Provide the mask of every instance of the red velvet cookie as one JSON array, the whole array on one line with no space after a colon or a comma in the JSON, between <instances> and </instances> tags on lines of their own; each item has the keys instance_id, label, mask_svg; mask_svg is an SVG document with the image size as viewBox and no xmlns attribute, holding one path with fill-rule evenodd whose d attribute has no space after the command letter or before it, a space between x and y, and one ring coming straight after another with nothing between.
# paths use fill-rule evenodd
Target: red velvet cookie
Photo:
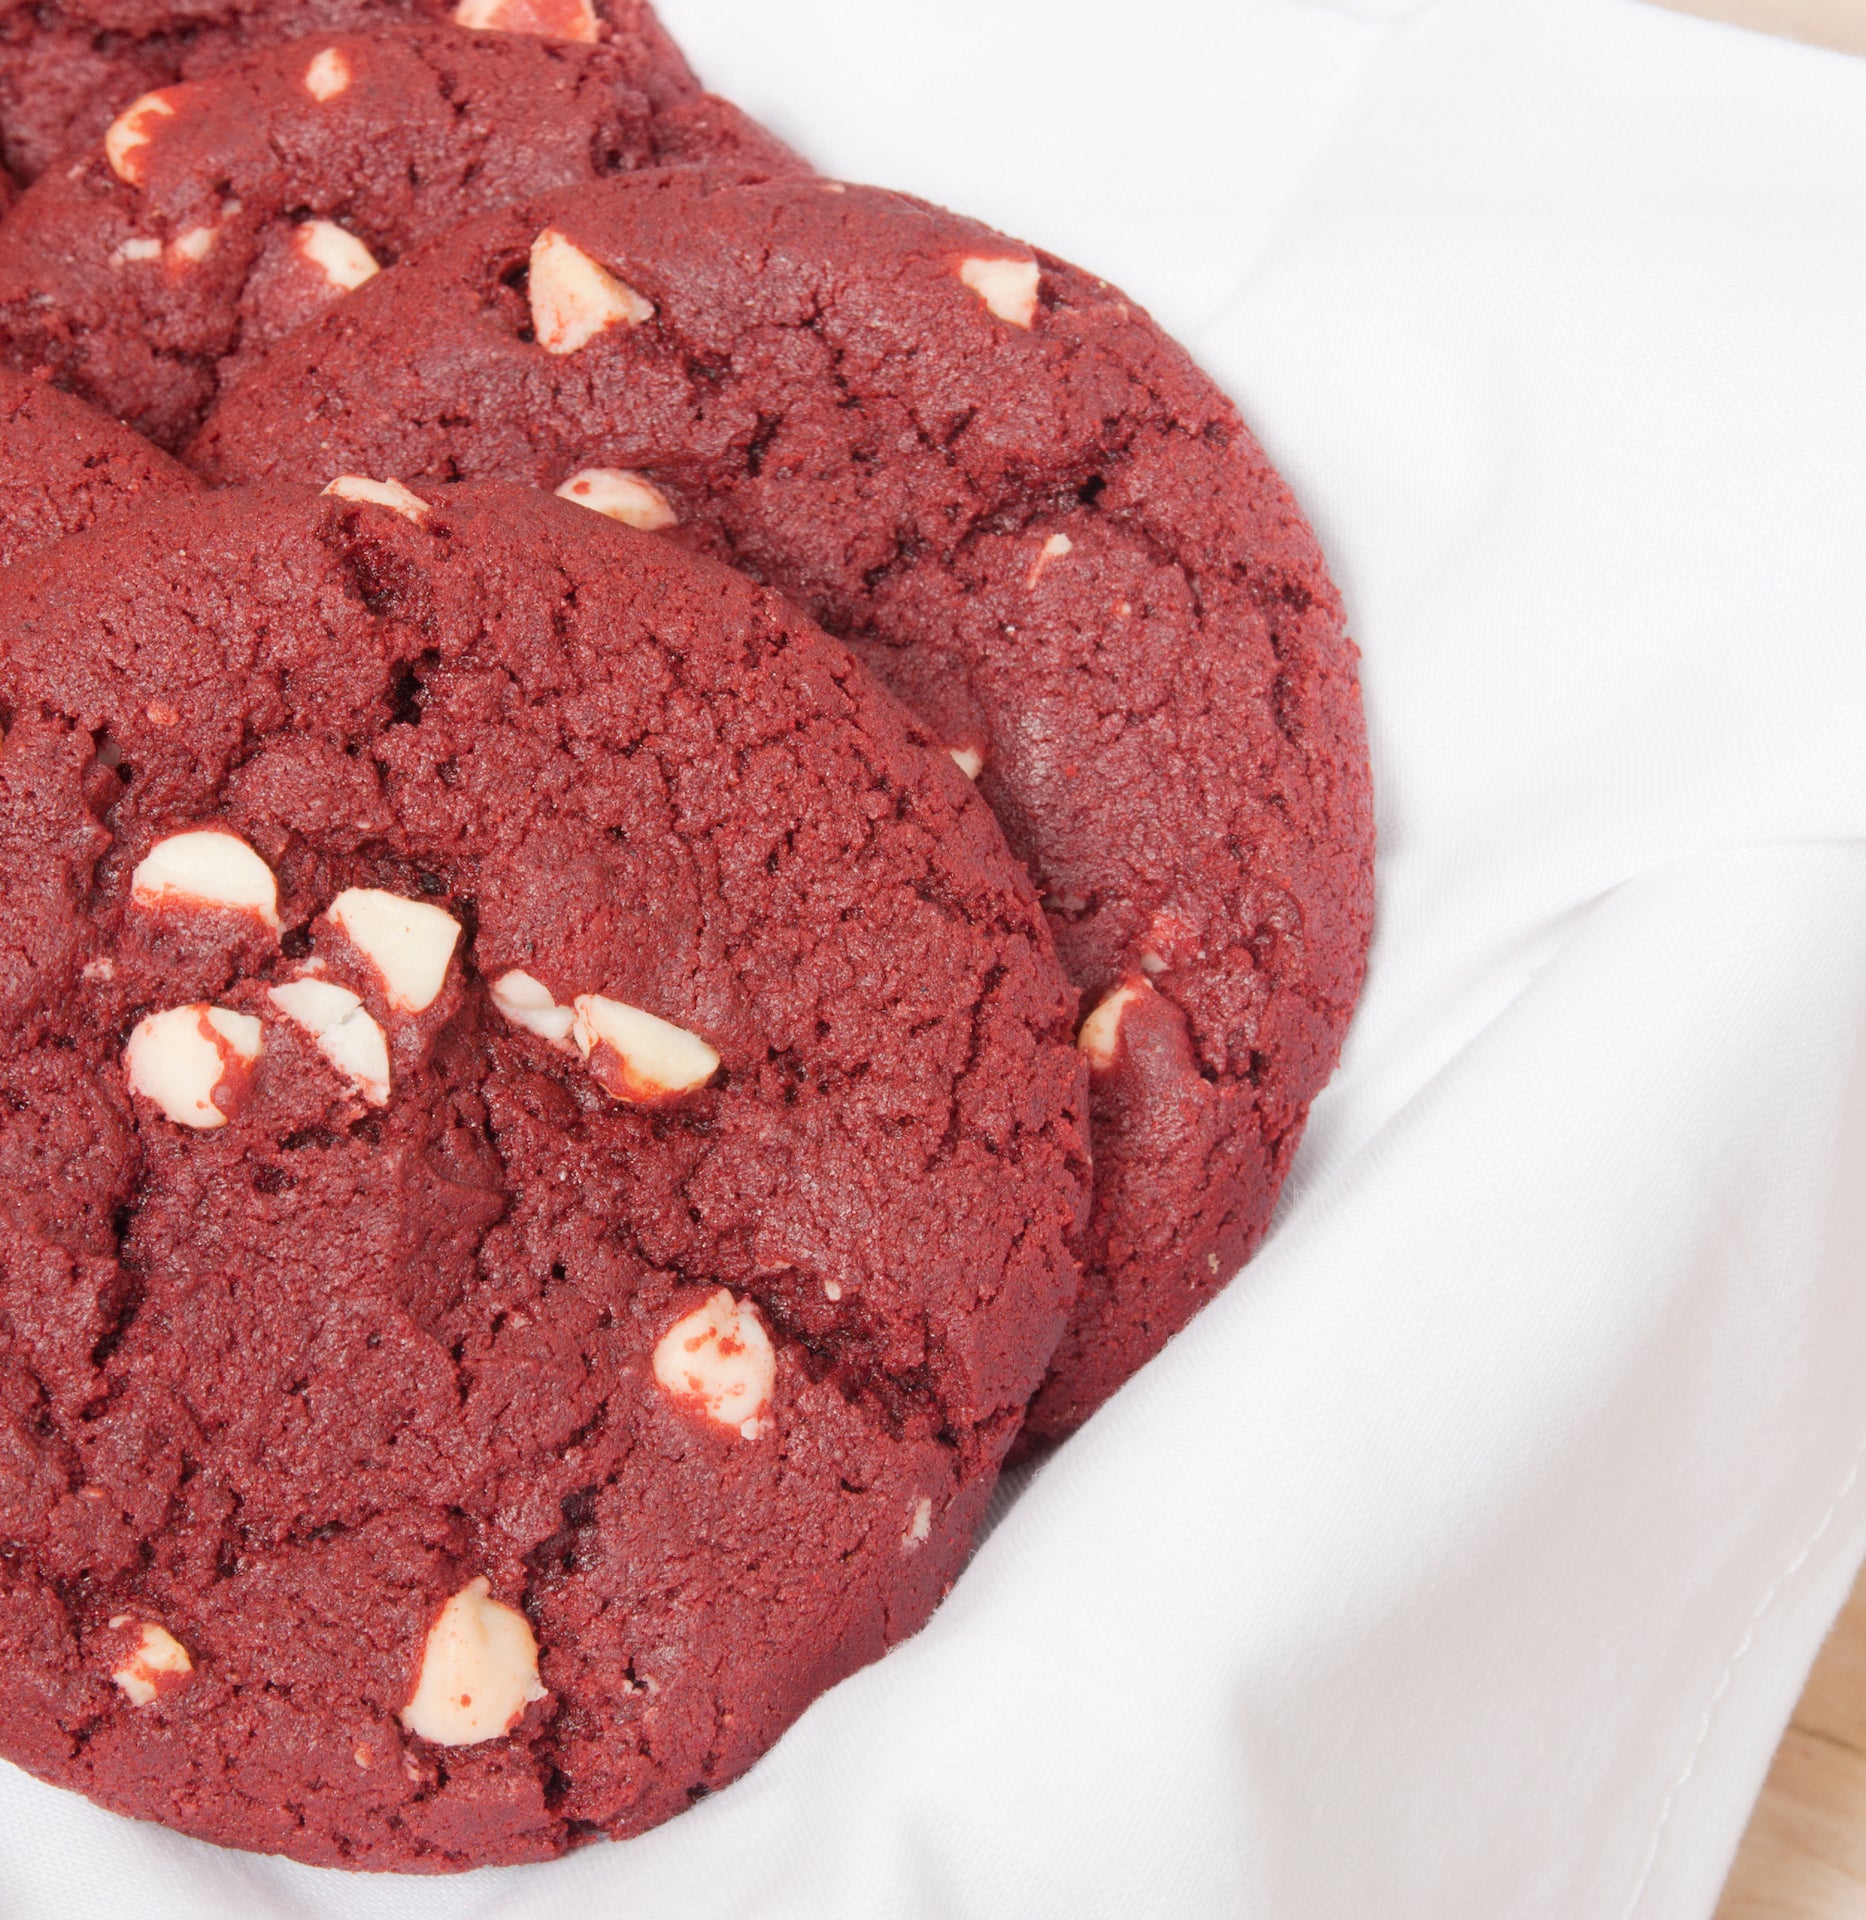
<instances>
[{"instance_id":1,"label":"red velvet cookie","mask_svg":"<svg viewBox=\"0 0 1866 1920\"><path fill-rule=\"evenodd\" d=\"M186 0L166 5L147 0L0 0L0 158L28 182L64 155L101 138L109 122L137 96L183 79L199 78L252 49L309 33L394 29L407 22L459 19L479 31L505 31L607 46L623 63L626 77L658 109L673 110L701 96L697 80L645 0Z\"/></svg>"},{"instance_id":2,"label":"red velvet cookie","mask_svg":"<svg viewBox=\"0 0 1866 1920\"><path fill-rule=\"evenodd\" d=\"M427 502L397 487L345 481L335 498L272 490L163 504L0 574L0 1571L0 1754L117 1809L221 1842L333 1865L436 1870L527 1859L651 1825L744 1770L815 1694L921 1624L952 1577L1071 1301L1088 1174L1071 1006L1034 893L981 800L895 703L785 601L725 569L528 491L464 486Z\"/></svg>"},{"instance_id":3,"label":"red velvet cookie","mask_svg":"<svg viewBox=\"0 0 1866 1920\"><path fill-rule=\"evenodd\" d=\"M1094 1066L1095 1213L1083 1297L1031 1423L1037 1435L1068 1431L1225 1283L1262 1237L1312 1099L1330 1074L1361 980L1371 912L1372 822L1355 653L1314 537L1232 405L1130 301L1103 282L988 229L889 192L817 181L740 185L669 173L554 197L462 226L292 341L225 401L192 453L208 477L321 476L352 466L433 479L492 474L555 489L712 552L792 594L914 708L978 780L1041 889L1065 967L1085 998L1082 1043Z\"/></svg>"},{"instance_id":4,"label":"red velvet cookie","mask_svg":"<svg viewBox=\"0 0 1866 1920\"><path fill-rule=\"evenodd\" d=\"M38 379L0 369L0 568L35 549L158 498L197 492L200 484L191 473L130 430Z\"/></svg>"},{"instance_id":5,"label":"red velvet cookie","mask_svg":"<svg viewBox=\"0 0 1866 1920\"><path fill-rule=\"evenodd\" d=\"M86 159L42 176L0 224L0 356L25 371L42 370L166 446L178 444L221 388L271 341L334 303L411 245L471 214L544 189L643 165L711 158L776 170L799 163L727 103L693 95L662 111L631 83L629 63L608 46L409 23L387 32L314 36L245 56L204 79L156 91L126 108Z\"/></svg>"}]
</instances>

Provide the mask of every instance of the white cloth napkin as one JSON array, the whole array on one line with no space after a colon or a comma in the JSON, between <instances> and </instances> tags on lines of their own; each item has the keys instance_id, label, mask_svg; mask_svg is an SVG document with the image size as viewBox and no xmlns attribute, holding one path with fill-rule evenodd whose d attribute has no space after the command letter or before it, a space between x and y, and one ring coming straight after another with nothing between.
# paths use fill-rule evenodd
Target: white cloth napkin
<instances>
[{"instance_id":1,"label":"white cloth napkin","mask_svg":"<svg viewBox=\"0 0 1866 1920\"><path fill-rule=\"evenodd\" d=\"M1271 1916L1275 1920L1702 1920L1818 1640L1866 1546L1866 164L1866 65L1613 0L1475 0L1326 6L1293 0L666 1L700 69L834 171L921 191L1090 263L1153 307L1237 395L1318 523L1363 645L1382 834L1379 933L1364 1006L1269 1243L1247 1275L1024 1488L928 1630L823 1701L745 1781L640 1842L449 1882L371 1881L225 1853L122 1821L0 1768L0 1915L462 1920L467 1916Z\"/></svg>"}]
</instances>

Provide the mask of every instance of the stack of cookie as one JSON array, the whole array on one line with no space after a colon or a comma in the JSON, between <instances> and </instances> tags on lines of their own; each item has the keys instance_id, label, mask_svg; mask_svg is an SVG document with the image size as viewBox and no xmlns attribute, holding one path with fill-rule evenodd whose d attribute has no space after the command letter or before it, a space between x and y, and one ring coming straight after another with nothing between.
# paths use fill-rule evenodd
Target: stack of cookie
<instances>
[{"instance_id":1,"label":"stack of cookie","mask_svg":"<svg viewBox=\"0 0 1866 1920\"><path fill-rule=\"evenodd\" d=\"M18 193L0 228L0 1477L0 1754L130 1815L316 1863L429 1871L535 1858L648 1827L740 1773L819 1692L920 1625L957 1573L1006 1456L1069 1432L1212 1297L1256 1246L1359 989L1370 915L1371 819L1353 647L1309 529L1227 399L1114 287L1021 243L899 194L827 180L696 79L636 0L212 0L164 8L74 0L0 12L0 141Z\"/></svg>"}]
</instances>

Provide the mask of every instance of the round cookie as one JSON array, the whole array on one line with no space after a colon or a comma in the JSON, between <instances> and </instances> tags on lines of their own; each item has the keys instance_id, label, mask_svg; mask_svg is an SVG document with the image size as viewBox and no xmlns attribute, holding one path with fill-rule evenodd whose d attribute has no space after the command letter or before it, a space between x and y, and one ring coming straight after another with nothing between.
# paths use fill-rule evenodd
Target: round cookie
<instances>
[{"instance_id":1,"label":"round cookie","mask_svg":"<svg viewBox=\"0 0 1866 1920\"><path fill-rule=\"evenodd\" d=\"M644 0L184 0L179 6L152 0L0 0L0 159L28 182L65 154L100 138L112 118L140 94L203 75L245 52L307 33L395 29L405 22L459 17L479 31L512 31L588 43L600 40L625 63L626 77L659 109L672 110L702 91L682 55Z\"/></svg>"},{"instance_id":2,"label":"round cookie","mask_svg":"<svg viewBox=\"0 0 1866 1920\"><path fill-rule=\"evenodd\" d=\"M399 487L344 481L333 498L275 489L161 504L0 575L0 1354L0 1754L117 1809L221 1842L355 1867L439 1870L526 1859L647 1827L740 1773L816 1693L919 1626L952 1578L1071 1300L1088 1173L1071 1005L1033 892L984 805L897 705L784 600L714 565L523 490L459 487L430 505Z\"/></svg>"},{"instance_id":3,"label":"round cookie","mask_svg":"<svg viewBox=\"0 0 1866 1920\"><path fill-rule=\"evenodd\" d=\"M335 302L421 238L510 199L632 167L713 157L767 169L798 166L793 156L727 104L697 95L663 114L631 83L629 63L609 47L411 23L383 33L318 35L244 56L205 79L161 89L126 108L87 159L40 177L0 225L0 354L23 371L40 370L172 449L215 397L270 342Z\"/></svg>"},{"instance_id":4,"label":"round cookie","mask_svg":"<svg viewBox=\"0 0 1866 1920\"><path fill-rule=\"evenodd\" d=\"M426 478L496 475L559 490L719 555L797 598L915 709L972 771L1040 886L1066 969L1083 994L1082 1043L1094 1066L1095 1211L1081 1304L1031 1419L1034 1435L1066 1433L1225 1283L1262 1237L1311 1101L1330 1073L1361 981L1371 913L1372 818L1355 658L1321 554L1289 493L1226 398L1114 287L972 222L880 190L816 181L745 185L668 173L512 208L443 237L282 349L225 401L188 455L210 479L320 475L350 465ZM565 325L578 253L619 287L604 326Z\"/></svg>"},{"instance_id":5,"label":"round cookie","mask_svg":"<svg viewBox=\"0 0 1866 1920\"><path fill-rule=\"evenodd\" d=\"M155 499L197 492L200 484L191 473L130 430L40 380L0 368L0 568L46 544Z\"/></svg>"}]
</instances>

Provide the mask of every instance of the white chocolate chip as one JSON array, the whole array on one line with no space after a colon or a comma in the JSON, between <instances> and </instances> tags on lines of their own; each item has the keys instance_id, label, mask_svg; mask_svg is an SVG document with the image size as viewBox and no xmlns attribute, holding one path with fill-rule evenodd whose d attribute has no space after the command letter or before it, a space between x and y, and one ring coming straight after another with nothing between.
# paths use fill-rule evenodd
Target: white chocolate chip
<instances>
[{"instance_id":1,"label":"white chocolate chip","mask_svg":"<svg viewBox=\"0 0 1866 1920\"><path fill-rule=\"evenodd\" d=\"M331 221L318 219L305 222L294 231L293 245L300 258L317 271L332 288L346 293L362 285L379 273L379 265L366 246L356 236Z\"/></svg>"},{"instance_id":2,"label":"white chocolate chip","mask_svg":"<svg viewBox=\"0 0 1866 1920\"><path fill-rule=\"evenodd\" d=\"M380 505L398 513L415 524L421 524L429 511L429 504L396 480L380 481L356 475L341 475L334 479L322 490L324 494L354 502Z\"/></svg>"},{"instance_id":3,"label":"white chocolate chip","mask_svg":"<svg viewBox=\"0 0 1866 1920\"><path fill-rule=\"evenodd\" d=\"M107 130L104 139L105 156L113 172L128 185L140 185L144 177L147 158L145 150L159 121L177 114L176 104L168 92L156 91L141 96L122 112Z\"/></svg>"},{"instance_id":4,"label":"white chocolate chip","mask_svg":"<svg viewBox=\"0 0 1866 1920\"><path fill-rule=\"evenodd\" d=\"M1105 1071L1115 1063L1120 1024L1127 1008L1144 993L1152 990L1139 983L1126 983L1110 992L1084 1020L1077 1036L1077 1045L1087 1058L1092 1071Z\"/></svg>"},{"instance_id":5,"label":"white chocolate chip","mask_svg":"<svg viewBox=\"0 0 1866 1920\"><path fill-rule=\"evenodd\" d=\"M930 1538L933 1502L929 1496L922 1495L915 1501L908 1525L902 1537L902 1550L907 1553L915 1552Z\"/></svg>"},{"instance_id":6,"label":"white chocolate chip","mask_svg":"<svg viewBox=\"0 0 1866 1920\"><path fill-rule=\"evenodd\" d=\"M1073 543L1068 536L1059 532L1051 535L1046 539L1027 576L1027 587L1034 589L1051 562L1068 554L1073 550Z\"/></svg>"},{"instance_id":7,"label":"white chocolate chip","mask_svg":"<svg viewBox=\"0 0 1866 1920\"><path fill-rule=\"evenodd\" d=\"M253 914L276 932L279 927L276 879L268 866L247 843L222 829L192 829L158 840L132 873L132 901L148 910L169 907L239 911Z\"/></svg>"},{"instance_id":8,"label":"white chocolate chip","mask_svg":"<svg viewBox=\"0 0 1866 1920\"><path fill-rule=\"evenodd\" d=\"M153 1101L171 1121L199 1130L213 1130L225 1125L229 1116L215 1104L214 1095L223 1082L259 1058L262 1048L261 1022L251 1016L197 1002L147 1016L133 1029L123 1055L131 1091Z\"/></svg>"},{"instance_id":9,"label":"white chocolate chip","mask_svg":"<svg viewBox=\"0 0 1866 1920\"><path fill-rule=\"evenodd\" d=\"M314 100L322 104L343 92L350 86L352 75L348 59L340 48L325 48L313 58L304 75L304 87Z\"/></svg>"},{"instance_id":10,"label":"white chocolate chip","mask_svg":"<svg viewBox=\"0 0 1866 1920\"><path fill-rule=\"evenodd\" d=\"M367 1012L358 996L343 987L312 977L303 977L271 988L269 997L273 1005L312 1038L324 1056L371 1105L386 1105L392 1088L387 1038L380 1024Z\"/></svg>"},{"instance_id":11,"label":"white chocolate chip","mask_svg":"<svg viewBox=\"0 0 1866 1920\"><path fill-rule=\"evenodd\" d=\"M187 264L198 264L212 250L218 239L217 226L197 225L187 229L171 242L168 251L170 258Z\"/></svg>"},{"instance_id":12,"label":"white chocolate chip","mask_svg":"<svg viewBox=\"0 0 1866 1920\"><path fill-rule=\"evenodd\" d=\"M677 517L662 493L639 474L625 470L590 468L578 471L555 490L558 496L647 533L676 524Z\"/></svg>"},{"instance_id":13,"label":"white chocolate chip","mask_svg":"<svg viewBox=\"0 0 1866 1920\"><path fill-rule=\"evenodd\" d=\"M529 1705L547 1694L538 1677L538 1648L528 1620L519 1610L490 1598L490 1582L481 1575L447 1600L427 1633L417 1685L399 1718L408 1731L439 1746L462 1748L509 1734Z\"/></svg>"},{"instance_id":14,"label":"white chocolate chip","mask_svg":"<svg viewBox=\"0 0 1866 1920\"><path fill-rule=\"evenodd\" d=\"M349 888L338 895L328 910L329 918L373 965L381 980L385 996L394 1009L412 1014L424 1011L439 996L461 928L453 917L431 904L381 890Z\"/></svg>"},{"instance_id":15,"label":"white chocolate chip","mask_svg":"<svg viewBox=\"0 0 1866 1920\"><path fill-rule=\"evenodd\" d=\"M546 228L533 240L529 263L529 303L536 342L548 352L563 356L578 351L606 329L616 324L639 325L653 316L655 308L630 287L618 280L559 231Z\"/></svg>"},{"instance_id":16,"label":"white chocolate chip","mask_svg":"<svg viewBox=\"0 0 1866 1920\"><path fill-rule=\"evenodd\" d=\"M720 1055L696 1034L640 1009L599 995L576 996L573 1038L597 1079L613 1096L639 1104L654 1104L703 1085L719 1069Z\"/></svg>"},{"instance_id":17,"label":"white chocolate chip","mask_svg":"<svg viewBox=\"0 0 1866 1920\"><path fill-rule=\"evenodd\" d=\"M961 262L957 273L963 284L979 296L990 312L1000 319L1024 329L1030 329L1038 306L1039 266L1034 260L970 257Z\"/></svg>"},{"instance_id":18,"label":"white chocolate chip","mask_svg":"<svg viewBox=\"0 0 1866 1920\"><path fill-rule=\"evenodd\" d=\"M672 1396L693 1403L706 1417L754 1441L767 1429L766 1417L775 1381L775 1353L753 1303L738 1301L728 1289L719 1288L700 1306L674 1323L657 1342L652 1361L655 1379Z\"/></svg>"},{"instance_id":19,"label":"white chocolate chip","mask_svg":"<svg viewBox=\"0 0 1866 1920\"><path fill-rule=\"evenodd\" d=\"M1183 956L1192 944L1192 930L1172 912L1162 909L1153 915L1147 934L1147 945L1139 956L1138 965L1144 974L1154 977L1168 970L1179 956Z\"/></svg>"},{"instance_id":20,"label":"white chocolate chip","mask_svg":"<svg viewBox=\"0 0 1866 1920\"><path fill-rule=\"evenodd\" d=\"M454 23L468 30L523 34L594 44L599 36L598 22L590 0L460 0L452 15Z\"/></svg>"},{"instance_id":21,"label":"white chocolate chip","mask_svg":"<svg viewBox=\"0 0 1866 1920\"><path fill-rule=\"evenodd\" d=\"M110 1677L134 1708L147 1705L194 1670L188 1651L162 1625L141 1621L138 1641L123 1661L114 1668ZM110 1620L111 1629L119 1630L133 1624L131 1616L117 1615Z\"/></svg>"},{"instance_id":22,"label":"white chocolate chip","mask_svg":"<svg viewBox=\"0 0 1866 1920\"><path fill-rule=\"evenodd\" d=\"M970 747L953 747L948 749L951 758L968 779L976 781L982 772L983 756L977 749Z\"/></svg>"},{"instance_id":23,"label":"white chocolate chip","mask_svg":"<svg viewBox=\"0 0 1866 1920\"><path fill-rule=\"evenodd\" d=\"M111 265L148 262L160 258L162 251L161 242L152 237L134 237L123 242L110 254Z\"/></svg>"},{"instance_id":24,"label":"white chocolate chip","mask_svg":"<svg viewBox=\"0 0 1866 1920\"><path fill-rule=\"evenodd\" d=\"M840 1283L832 1279L823 1281L823 1292L828 1300L833 1303L841 1300L843 1291Z\"/></svg>"},{"instance_id":25,"label":"white chocolate chip","mask_svg":"<svg viewBox=\"0 0 1866 1920\"><path fill-rule=\"evenodd\" d=\"M567 1050L576 1017L574 1008L556 1003L549 989L533 976L521 970L511 970L490 985L489 993L495 1007L508 1021Z\"/></svg>"}]
</instances>

